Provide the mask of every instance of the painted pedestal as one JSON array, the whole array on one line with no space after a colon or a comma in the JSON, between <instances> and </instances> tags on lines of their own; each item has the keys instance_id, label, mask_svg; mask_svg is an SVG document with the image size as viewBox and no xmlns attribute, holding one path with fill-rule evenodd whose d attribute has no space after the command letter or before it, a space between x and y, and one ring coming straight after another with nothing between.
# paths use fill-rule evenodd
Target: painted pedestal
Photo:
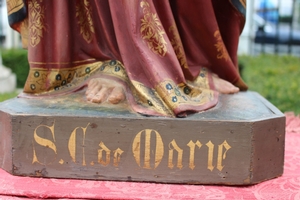
<instances>
[{"instance_id":1,"label":"painted pedestal","mask_svg":"<svg viewBox=\"0 0 300 200\"><path fill-rule=\"evenodd\" d=\"M221 95L220 100L217 106L205 112L190 115L186 118L145 117L131 112L122 105L115 107L103 107L90 103L86 103L81 94L75 94L65 97L58 97L50 99L25 99L17 98L0 103L0 166L11 174L21 176L101 180L134 181L189 184L249 185L280 176L283 172L285 133L285 116L276 108L258 94L253 92L241 92L233 95Z\"/></svg>"}]
</instances>

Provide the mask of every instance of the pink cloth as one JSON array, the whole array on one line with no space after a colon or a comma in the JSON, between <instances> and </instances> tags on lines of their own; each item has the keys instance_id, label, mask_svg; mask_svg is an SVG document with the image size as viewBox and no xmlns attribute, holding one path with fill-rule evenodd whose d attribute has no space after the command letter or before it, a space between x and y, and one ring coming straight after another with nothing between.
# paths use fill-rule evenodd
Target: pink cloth
<instances>
[{"instance_id":1,"label":"pink cloth","mask_svg":"<svg viewBox=\"0 0 300 200\"><path fill-rule=\"evenodd\" d=\"M64 199L68 198L85 199L231 199L256 199L267 200L271 199L275 200L300 199L300 117L291 113L287 113L286 128L286 145L284 173L281 177L248 187L211 186L195 185L183 185L161 184L147 183L125 182L101 181L69 180L20 177L13 176L0 169L0 199L22 199L19 197L26 197L31 199L38 198L53 198Z\"/></svg>"}]
</instances>

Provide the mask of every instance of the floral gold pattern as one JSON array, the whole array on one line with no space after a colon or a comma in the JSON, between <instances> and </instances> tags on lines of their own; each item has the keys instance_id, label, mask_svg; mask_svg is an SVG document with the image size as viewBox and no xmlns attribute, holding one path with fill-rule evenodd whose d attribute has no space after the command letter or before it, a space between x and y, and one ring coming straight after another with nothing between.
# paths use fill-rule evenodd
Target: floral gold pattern
<instances>
[{"instance_id":1,"label":"floral gold pattern","mask_svg":"<svg viewBox=\"0 0 300 200\"><path fill-rule=\"evenodd\" d=\"M176 25L172 25L169 29L169 31L173 36L173 37L170 41L173 47L175 53L179 62L182 67L187 69L188 67L187 61L185 55L182 43L180 39Z\"/></svg>"},{"instance_id":2,"label":"floral gold pattern","mask_svg":"<svg viewBox=\"0 0 300 200\"><path fill-rule=\"evenodd\" d=\"M30 39L30 44L33 48L34 47L40 43L41 39L43 36L43 32L46 28L45 24L44 23L45 16L44 13L44 7L43 7L39 4L38 0L31 0L33 1L29 1L28 5L29 9L29 21ZM42 2L42 0L39 1Z\"/></svg>"},{"instance_id":3,"label":"floral gold pattern","mask_svg":"<svg viewBox=\"0 0 300 200\"><path fill-rule=\"evenodd\" d=\"M141 20L141 26L140 30L142 37L147 43L148 47L155 53L161 56L165 56L165 55L167 51L167 43L164 38L165 32L163 29L162 25L156 13L151 13L149 3L145 0L144 0L140 3L140 7L143 8L144 17Z\"/></svg>"},{"instance_id":4,"label":"floral gold pattern","mask_svg":"<svg viewBox=\"0 0 300 200\"><path fill-rule=\"evenodd\" d=\"M217 30L214 34L214 36L217 40L217 44L215 44L215 48L216 47L219 54L217 56L218 59L225 59L227 62L229 59L229 55L226 48L224 44L219 30Z\"/></svg>"},{"instance_id":5,"label":"floral gold pattern","mask_svg":"<svg viewBox=\"0 0 300 200\"><path fill-rule=\"evenodd\" d=\"M28 18L26 18L26 19L22 21L21 25L20 32L22 39L22 47L26 49L27 47L28 49L28 41L29 37L28 26Z\"/></svg>"},{"instance_id":6,"label":"floral gold pattern","mask_svg":"<svg viewBox=\"0 0 300 200\"><path fill-rule=\"evenodd\" d=\"M93 36L95 32L94 26L92 18L92 9L88 0L77 0L76 3L76 17L80 26L80 33L86 41L87 43L91 43Z\"/></svg>"},{"instance_id":7,"label":"floral gold pattern","mask_svg":"<svg viewBox=\"0 0 300 200\"><path fill-rule=\"evenodd\" d=\"M8 15L9 15L18 11L24 6L24 4L23 0L7 0L7 7Z\"/></svg>"}]
</instances>

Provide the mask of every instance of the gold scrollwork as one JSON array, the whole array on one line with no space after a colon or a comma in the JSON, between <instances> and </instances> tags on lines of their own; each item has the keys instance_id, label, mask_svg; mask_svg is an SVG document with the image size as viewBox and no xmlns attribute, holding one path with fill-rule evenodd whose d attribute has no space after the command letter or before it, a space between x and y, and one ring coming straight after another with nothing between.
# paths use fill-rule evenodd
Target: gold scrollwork
<instances>
[{"instance_id":1,"label":"gold scrollwork","mask_svg":"<svg viewBox=\"0 0 300 200\"><path fill-rule=\"evenodd\" d=\"M185 55L182 43L180 39L176 25L172 25L171 27L170 25L169 31L173 36L173 37L170 41L179 62L182 67L187 69L188 67L187 61Z\"/></svg>"},{"instance_id":2,"label":"gold scrollwork","mask_svg":"<svg viewBox=\"0 0 300 200\"><path fill-rule=\"evenodd\" d=\"M92 40L93 36L95 32L94 26L92 18L92 9L89 1L87 0L77 0L76 3L76 18L78 19L78 23L80 26L80 33L87 43L90 43Z\"/></svg>"},{"instance_id":3,"label":"gold scrollwork","mask_svg":"<svg viewBox=\"0 0 300 200\"><path fill-rule=\"evenodd\" d=\"M30 44L33 48L34 47L40 43L41 39L43 36L43 30L47 29L44 23L45 16L44 13L44 7L40 5L40 3L36 0L31 0L33 1L29 1L28 5L29 11L29 21L30 39ZM39 1L42 2L42 0Z\"/></svg>"},{"instance_id":4,"label":"gold scrollwork","mask_svg":"<svg viewBox=\"0 0 300 200\"><path fill-rule=\"evenodd\" d=\"M29 30L28 32L28 30L29 22L27 17L26 19L22 21L21 25L20 32L22 39L22 47L26 49L28 48Z\"/></svg>"},{"instance_id":5,"label":"gold scrollwork","mask_svg":"<svg viewBox=\"0 0 300 200\"><path fill-rule=\"evenodd\" d=\"M141 26L140 30L142 37L147 43L148 47L155 53L161 56L165 56L167 52L167 43L164 38L165 32L159 19L156 13L152 13L150 10L150 6L148 2L144 0L140 3L140 7L143 8L144 17L141 20Z\"/></svg>"},{"instance_id":6,"label":"gold scrollwork","mask_svg":"<svg viewBox=\"0 0 300 200\"><path fill-rule=\"evenodd\" d=\"M215 44L215 46L218 52L217 58L220 59L225 59L227 62L229 59L229 55L222 39L221 34L219 30L217 30L216 32L215 30L214 36L217 40L217 44Z\"/></svg>"}]
</instances>

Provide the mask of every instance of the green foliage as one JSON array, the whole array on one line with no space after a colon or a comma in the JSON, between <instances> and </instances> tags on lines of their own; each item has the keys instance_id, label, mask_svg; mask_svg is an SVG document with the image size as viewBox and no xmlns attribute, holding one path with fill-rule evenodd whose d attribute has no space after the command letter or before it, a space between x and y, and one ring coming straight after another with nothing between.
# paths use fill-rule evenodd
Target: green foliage
<instances>
[{"instance_id":1,"label":"green foliage","mask_svg":"<svg viewBox=\"0 0 300 200\"><path fill-rule=\"evenodd\" d=\"M3 93L1 94L0 92L0 102L13 98L17 96L18 94L18 92L16 91L8 93Z\"/></svg>"},{"instance_id":2,"label":"green foliage","mask_svg":"<svg viewBox=\"0 0 300 200\"><path fill-rule=\"evenodd\" d=\"M244 66L243 77L248 85L250 90L258 92L283 112L292 111L300 115L300 58L288 56L262 55L256 57L244 56L240 56L239 60L240 64Z\"/></svg>"},{"instance_id":3,"label":"green foliage","mask_svg":"<svg viewBox=\"0 0 300 200\"><path fill-rule=\"evenodd\" d=\"M3 50L1 51L2 53L3 65L11 69L13 73L15 73L17 77L17 87L19 88L23 88L28 75L29 69L29 65L27 57L27 50L21 49L11 49L7 50Z\"/></svg>"}]
</instances>

